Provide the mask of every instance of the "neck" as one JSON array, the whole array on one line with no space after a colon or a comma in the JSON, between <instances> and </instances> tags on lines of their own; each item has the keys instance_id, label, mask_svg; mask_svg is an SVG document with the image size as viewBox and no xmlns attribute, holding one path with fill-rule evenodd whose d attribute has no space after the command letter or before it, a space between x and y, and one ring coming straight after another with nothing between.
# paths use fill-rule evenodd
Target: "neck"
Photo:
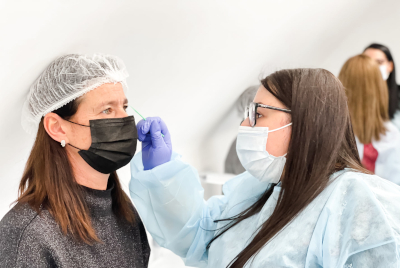
<instances>
[{"instance_id":1,"label":"neck","mask_svg":"<svg viewBox=\"0 0 400 268\"><path fill-rule=\"evenodd\" d=\"M107 188L108 180L111 174L104 174L99 172L86 163L79 154L70 153L68 156L71 163L76 182L81 185L92 189L99 190L106 190Z\"/></svg>"}]
</instances>

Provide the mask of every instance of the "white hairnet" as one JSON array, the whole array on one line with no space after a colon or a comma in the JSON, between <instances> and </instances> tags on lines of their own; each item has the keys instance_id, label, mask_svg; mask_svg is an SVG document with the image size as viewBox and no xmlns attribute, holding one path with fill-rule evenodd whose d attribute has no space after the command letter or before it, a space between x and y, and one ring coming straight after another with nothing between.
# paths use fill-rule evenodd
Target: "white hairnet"
<instances>
[{"instance_id":1,"label":"white hairnet","mask_svg":"<svg viewBox=\"0 0 400 268\"><path fill-rule=\"evenodd\" d=\"M48 113L58 109L77 98L98 87L106 83L121 83L125 91L127 90L126 79L128 75L126 68L123 62L115 56L96 54L91 57L89 56L77 54L69 54L56 59L50 64L34 83L30 88L29 93L23 107L22 116L22 126L25 131L31 134L35 134L42 117Z\"/></svg>"}]
</instances>

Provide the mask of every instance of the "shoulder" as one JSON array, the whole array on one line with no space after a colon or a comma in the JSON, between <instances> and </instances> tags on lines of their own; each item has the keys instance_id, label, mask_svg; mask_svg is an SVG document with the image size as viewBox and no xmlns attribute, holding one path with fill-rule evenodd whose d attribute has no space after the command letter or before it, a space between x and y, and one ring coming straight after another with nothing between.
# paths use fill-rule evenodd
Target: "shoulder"
<instances>
[{"instance_id":1,"label":"shoulder","mask_svg":"<svg viewBox=\"0 0 400 268\"><path fill-rule=\"evenodd\" d=\"M391 150L396 147L400 147L400 133L399 129L395 126L393 122L389 121L388 121L384 123L386 129L386 133L380 135L380 139L378 140L373 140L372 143L374 146L378 151L378 152L385 151L389 149Z\"/></svg>"},{"instance_id":2,"label":"shoulder","mask_svg":"<svg viewBox=\"0 0 400 268\"><path fill-rule=\"evenodd\" d=\"M394 115L393 119L391 121L394 126L398 129L400 129L400 110L397 110L395 114Z\"/></svg>"},{"instance_id":3,"label":"shoulder","mask_svg":"<svg viewBox=\"0 0 400 268\"><path fill-rule=\"evenodd\" d=\"M268 182L263 182L256 178L246 171L244 173L240 174L235 177L230 179L224 184L222 189L224 202L227 209L228 207L231 214L235 211L239 211L236 213L239 213L249 206L255 203L258 199L272 184L266 183ZM223 201L220 197L219 201ZM235 210L231 210L234 206Z\"/></svg>"},{"instance_id":4,"label":"shoulder","mask_svg":"<svg viewBox=\"0 0 400 268\"><path fill-rule=\"evenodd\" d=\"M338 263L344 263L348 261L356 261L356 258L363 258L368 261L367 254L385 254L395 258L395 249L400 244L398 238L400 234L400 193L400 187L391 182L374 175L370 175L357 172L346 169L333 175L331 184L328 187L322 194L329 192L329 195L315 227L314 234L311 242L314 246L314 253L324 265L322 266L336 267ZM359 267L365 267L363 264Z\"/></svg>"},{"instance_id":5,"label":"shoulder","mask_svg":"<svg viewBox=\"0 0 400 268\"><path fill-rule=\"evenodd\" d=\"M15 238L19 237L38 215L36 211L31 208L28 204L16 204L3 218L0 222L0 243L6 240L11 238Z\"/></svg>"},{"instance_id":6,"label":"shoulder","mask_svg":"<svg viewBox=\"0 0 400 268\"><path fill-rule=\"evenodd\" d=\"M21 205L17 204L6 214L0 222L0 259L5 260L5 267L11 267L15 263L18 252L18 247L22 237L26 229L37 216L38 214L26 204Z\"/></svg>"},{"instance_id":7,"label":"shoulder","mask_svg":"<svg viewBox=\"0 0 400 268\"><path fill-rule=\"evenodd\" d=\"M378 152L378 158L376 162L376 166L375 173L378 174L384 178L392 181L398 184L400 183L400 132L395 125L391 122L386 122L385 126L387 130L385 134L386 135L382 135L380 141L374 141L373 144Z\"/></svg>"},{"instance_id":8,"label":"shoulder","mask_svg":"<svg viewBox=\"0 0 400 268\"><path fill-rule=\"evenodd\" d=\"M370 230L376 227L376 232L381 232L382 237L389 233L392 233L391 229L396 233L400 234L400 205L400 186L378 176L366 174L349 170L347 170L338 175L331 184L332 192L326 204L326 208L330 211L331 218L336 218L337 222L349 226L356 227L353 234L362 232L362 230Z\"/></svg>"},{"instance_id":9,"label":"shoulder","mask_svg":"<svg viewBox=\"0 0 400 268\"><path fill-rule=\"evenodd\" d=\"M386 123L384 124L387 130L386 134L385 135L385 136L400 137L400 133L399 129L395 126L393 122L389 121L386 121L388 122L384 122Z\"/></svg>"},{"instance_id":10,"label":"shoulder","mask_svg":"<svg viewBox=\"0 0 400 268\"><path fill-rule=\"evenodd\" d=\"M344 171L333 174L331 178L332 182L330 187L334 187L332 193L338 192L339 191L343 193L351 193L352 195L361 196L371 197L381 199L384 195L389 195L393 197L397 197L395 203L400 203L400 186L393 183L376 175L367 174L349 169L344 170Z\"/></svg>"},{"instance_id":11,"label":"shoulder","mask_svg":"<svg viewBox=\"0 0 400 268\"><path fill-rule=\"evenodd\" d=\"M27 243L32 247L32 242L38 243L38 242L42 241L41 236L41 232L48 230L48 224L51 218L45 210L39 217L38 213L27 204L17 204L6 214L0 222L0 258L2 261L0 267L13 267L17 259L20 247Z\"/></svg>"},{"instance_id":12,"label":"shoulder","mask_svg":"<svg viewBox=\"0 0 400 268\"><path fill-rule=\"evenodd\" d=\"M246 171L230 179L226 182L224 184L222 188L223 194L227 196L230 196L235 190L239 190L239 191L243 190L243 187L247 189L251 190L249 194L252 195L258 195L259 193L259 188L263 191L270 186L270 184L265 182L263 182L251 175L249 172Z\"/></svg>"}]
</instances>

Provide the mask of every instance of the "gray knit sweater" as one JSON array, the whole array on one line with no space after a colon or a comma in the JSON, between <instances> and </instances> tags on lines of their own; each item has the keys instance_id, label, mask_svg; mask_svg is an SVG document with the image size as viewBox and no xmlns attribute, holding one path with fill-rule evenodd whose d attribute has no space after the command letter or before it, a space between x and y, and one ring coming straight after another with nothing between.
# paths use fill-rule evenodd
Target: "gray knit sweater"
<instances>
[{"instance_id":1,"label":"gray knit sweater","mask_svg":"<svg viewBox=\"0 0 400 268\"><path fill-rule=\"evenodd\" d=\"M68 268L95 267L142 268L148 266L150 251L145 230L139 216L136 217L136 224L131 224L118 220L112 210L111 186L106 191L101 191L85 188L86 200L91 216L93 226L99 238L104 243L97 243L91 246L83 243L75 242L69 235L65 236L49 212L45 210L39 215L27 205L17 205L7 213L0 223L0 268L27 267L63 267Z\"/></svg>"}]
</instances>

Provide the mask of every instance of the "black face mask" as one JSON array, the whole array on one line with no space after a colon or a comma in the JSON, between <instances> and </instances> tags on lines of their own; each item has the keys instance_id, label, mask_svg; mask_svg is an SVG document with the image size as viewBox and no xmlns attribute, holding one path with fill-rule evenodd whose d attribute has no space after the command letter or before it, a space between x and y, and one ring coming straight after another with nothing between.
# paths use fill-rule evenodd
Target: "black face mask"
<instances>
[{"instance_id":1,"label":"black face mask","mask_svg":"<svg viewBox=\"0 0 400 268\"><path fill-rule=\"evenodd\" d=\"M137 143L137 131L134 116L129 116L124 118L101 119L95 120L89 120L90 126L83 125L67 120L66 121L85 127L90 127L92 143L88 150L82 150L70 144L69 145L79 150L79 155L93 168L101 173L108 174L124 166L129 163L135 154Z\"/></svg>"}]
</instances>

